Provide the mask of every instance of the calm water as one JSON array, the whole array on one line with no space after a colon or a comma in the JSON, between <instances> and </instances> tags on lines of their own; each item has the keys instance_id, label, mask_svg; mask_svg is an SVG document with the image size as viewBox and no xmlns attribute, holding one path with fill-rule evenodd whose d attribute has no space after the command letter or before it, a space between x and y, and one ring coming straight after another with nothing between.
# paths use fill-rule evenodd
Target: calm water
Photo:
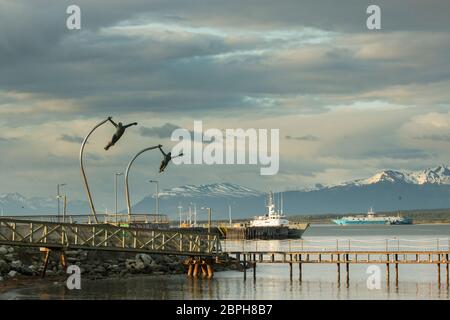
<instances>
[{"instance_id":1,"label":"calm water","mask_svg":"<svg viewBox=\"0 0 450 320\"><path fill-rule=\"evenodd\" d=\"M245 283L241 272L231 271L216 273L214 279L189 279L182 275L177 275L93 281L82 281L82 289L78 291L66 289L62 284L56 283L34 288L12 290L0 296L1 299L449 299L449 292L445 287L445 268L441 268L443 282L439 288L437 284L437 267L433 265L399 265L399 288L395 289L394 282L388 289L385 282L385 267L381 266L382 285L380 290L369 290L366 285L367 276L367 265L350 265L350 285L348 289L343 282L339 287L336 281L336 265L303 265L303 283L298 282L298 266L294 267L294 280L290 282L288 265L259 264L257 268L257 279L254 283L250 273ZM270 250L293 250L301 248L313 250L340 249L362 250L367 248L398 250L420 247L434 250L438 248L447 250L450 240L450 225L371 226L352 226L344 227L328 225L316 225L309 228L305 233L302 240L280 241L236 241L223 243L224 249ZM345 270L341 270L341 282L345 276ZM391 282L393 273L392 267Z\"/></svg>"}]
</instances>

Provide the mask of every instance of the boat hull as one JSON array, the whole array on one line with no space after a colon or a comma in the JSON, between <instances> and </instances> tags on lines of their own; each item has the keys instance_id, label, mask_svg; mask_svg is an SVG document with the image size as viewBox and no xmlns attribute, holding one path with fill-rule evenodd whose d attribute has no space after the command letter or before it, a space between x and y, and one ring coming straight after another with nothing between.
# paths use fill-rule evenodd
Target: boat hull
<instances>
[{"instance_id":1,"label":"boat hull","mask_svg":"<svg viewBox=\"0 0 450 320\"><path fill-rule=\"evenodd\" d=\"M361 221L362 220L357 221L338 219L334 219L333 222L339 225L405 225L412 224L412 220L410 219L397 220L393 221L385 220L377 220L369 221L371 220Z\"/></svg>"}]
</instances>

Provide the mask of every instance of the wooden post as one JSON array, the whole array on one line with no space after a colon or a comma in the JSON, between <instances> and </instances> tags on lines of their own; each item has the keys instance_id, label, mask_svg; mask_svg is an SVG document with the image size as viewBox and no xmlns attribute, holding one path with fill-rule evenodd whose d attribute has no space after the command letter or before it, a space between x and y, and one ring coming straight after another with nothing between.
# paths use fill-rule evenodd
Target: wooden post
<instances>
[{"instance_id":1,"label":"wooden post","mask_svg":"<svg viewBox=\"0 0 450 320\"><path fill-rule=\"evenodd\" d=\"M299 258L299 281L301 284L302 280L302 256L300 253Z\"/></svg>"},{"instance_id":2,"label":"wooden post","mask_svg":"<svg viewBox=\"0 0 450 320\"><path fill-rule=\"evenodd\" d=\"M214 272L213 268L211 264L208 264L207 267L207 271L208 277L209 279L213 278L214 274Z\"/></svg>"},{"instance_id":3,"label":"wooden post","mask_svg":"<svg viewBox=\"0 0 450 320\"><path fill-rule=\"evenodd\" d=\"M349 255L347 253L346 256L346 285L348 289L349 285L349 261L348 263L349 259Z\"/></svg>"},{"instance_id":4,"label":"wooden post","mask_svg":"<svg viewBox=\"0 0 450 320\"><path fill-rule=\"evenodd\" d=\"M438 285L439 289L441 285L441 267L440 262L441 256L442 255L438 254L437 273L438 271Z\"/></svg>"},{"instance_id":5,"label":"wooden post","mask_svg":"<svg viewBox=\"0 0 450 320\"><path fill-rule=\"evenodd\" d=\"M449 267L448 258L448 254L446 254L446 287L449 288Z\"/></svg>"},{"instance_id":6,"label":"wooden post","mask_svg":"<svg viewBox=\"0 0 450 320\"><path fill-rule=\"evenodd\" d=\"M292 262L289 263L290 275L290 281L294 280L293 279L293 273Z\"/></svg>"},{"instance_id":7,"label":"wooden post","mask_svg":"<svg viewBox=\"0 0 450 320\"><path fill-rule=\"evenodd\" d=\"M51 250L47 248L41 248L40 251L45 253L44 267L42 273L42 278L44 278L46 274L46 272L48 265L50 253Z\"/></svg>"},{"instance_id":8,"label":"wooden post","mask_svg":"<svg viewBox=\"0 0 450 320\"><path fill-rule=\"evenodd\" d=\"M243 259L244 275L244 281L246 281L247 274L246 273L247 269L246 254L243 255Z\"/></svg>"},{"instance_id":9,"label":"wooden post","mask_svg":"<svg viewBox=\"0 0 450 320\"><path fill-rule=\"evenodd\" d=\"M398 287L398 256L399 255L395 254L395 283L397 289Z\"/></svg>"},{"instance_id":10,"label":"wooden post","mask_svg":"<svg viewBox=\"0 0 450 320\"><path fill-rule=\"evenodd\" d=\"M340 263L337 263L337 281L339 287L340 285Z\"/></svg>"},{"instance_id":11,"label":"wooden post","mask_svg":"<svg viewBox=\"0 0 450 320\"><path fill-rule=\"evenodd\" d=\"M256 281L256 259L253 263L253 279L255 283Z\"/></svg>"},{"instance_id":12,"label":"wooden post","mask_svg":"<svg viewBox=\"0 0 450 320\"><path fill-rule=\"evenodd\" d=\"M197 259L194 263L193 277L196 278L198 276L199 272L200 263Z\"/></svg>"}]
</instances>

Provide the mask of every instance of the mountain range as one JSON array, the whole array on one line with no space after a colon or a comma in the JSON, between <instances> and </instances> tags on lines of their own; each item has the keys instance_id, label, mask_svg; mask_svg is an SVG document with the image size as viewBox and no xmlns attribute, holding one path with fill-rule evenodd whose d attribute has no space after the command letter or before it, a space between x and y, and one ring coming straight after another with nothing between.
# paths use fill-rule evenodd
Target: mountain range
<instances>
[{"instance_id":1,"label":"mountain range","mask_svg":"<svg viewBox=\"0 0 450 320\"><path fill-rule=\"evenodd\" d=\"M368 207L373 207L375 211L387 211L421 209L431 209L450 208L450 169L446 166L417 171L405 171L387 170L379 172L369 178L350 181L334 185L318 185L313 188L288 191L283 192L284 213L288 215L305 214L346 213L358 213L367 211ZM213 219L227 219L230 207L232 219L241 218L248 218L254 215L265 213L266 193L231 183L216 183L204 185L187 185L160 191L160 212L168 214L171 219L179 219L180 210L184 220L190 209L192 214L196 208L198 220L206 220L206 214L202 207L211 207L213 212ZM0 195L0 208L7 212L13 212L19 214L45 214L56 212L56 200L49 198L27 198L17 193ZM133 206L133 212L138 213L154 212L156 197L152 194L145 197ZM89 213L89 207L85 201L75 201L68 202L68 212ZM278 205L280 201L280 194L275 192L274 197Z\"/></svg>"}]
</instances>

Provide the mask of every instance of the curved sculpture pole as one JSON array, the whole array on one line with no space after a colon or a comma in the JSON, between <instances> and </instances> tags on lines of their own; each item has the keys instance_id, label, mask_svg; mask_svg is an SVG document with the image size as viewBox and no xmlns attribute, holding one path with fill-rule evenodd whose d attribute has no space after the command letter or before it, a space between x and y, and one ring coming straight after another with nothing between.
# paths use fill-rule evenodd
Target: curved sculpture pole
<instances>
[{"instance_id":1,"label":"curved sculpture pole","mask_svg":"<svg viewBox=\"0 0 450 320\"><path fill-rule=\"evenodd\" d=\"M92 133L99 127L109 121L109 117L96 125L88 134L84 139L81 146L80 151L80 165L85 187L87 194L92 213L94 217L95 222L98 223L98 218L97 220L96 212L92 198L89 187L84 168L83 157L84 153L84 149L87 142Z\"/></svg>"},{"instance_id":2,"label":"curved sculpture pole","mask_svg":"<svg viewBox=\"0 0 450 320\"><path fill-rule=\"evenodd\" d=\"M130 168L138 156L147 151L156 149L162 146L160 145L156 145L158 146L154 146L146 148L137 153L131 160L128 165L126 169L125 178L125 189L127 205L128 215L128 221L131 222L131 203L129 193L129 187L128 180Z\"/></svg>"}]
</instances>

